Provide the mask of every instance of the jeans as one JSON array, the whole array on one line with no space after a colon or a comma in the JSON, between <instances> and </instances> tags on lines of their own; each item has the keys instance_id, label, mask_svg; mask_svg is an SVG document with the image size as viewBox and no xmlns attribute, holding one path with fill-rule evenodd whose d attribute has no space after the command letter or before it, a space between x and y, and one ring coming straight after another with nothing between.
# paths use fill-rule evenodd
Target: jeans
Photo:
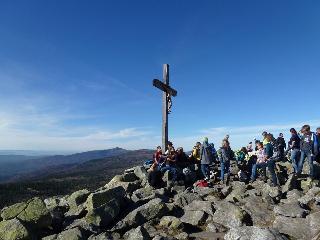
<instances>
[{"instance_id":1,"label":"jeans","mask_svg":"<svg viewBox=\"0 0 320 240\"><path fill-rule=\"evenodd\" d=\"M176 181L177 179L178 174L177 173L177 169L174 167L172 167L167 165L165 166L162 168L161 167L161 172L163 173L167 171L168 170L171 175L172 173L172 181Z\"/></svg>"},{"instance_id":2,"label":"jeans","mask_svg":"<svg viewBox=\"0 0 320 240\"><path fill-rule=\"evenodd\" d=\"M270 172L272 179L273 184L277 185L277 178L275 172L275 161L273 160L269 160L269 161L261 163L257 163L253 164L252 169L251 180L255 181L257 173L257 168L262 168L264 175L266 174L266 167L268 167L268 171Z\"/></svg>"},{"instance_id":3,"label":"jeans","mask_svg":"<svg viewBox=\"0 0 320 240\"><path fill-rule=\"evenodd\" d=\"M210 177L209 164L201 164L201 168L202 174L203 174L205 178L209 178Z\"/></svg>"},{"instance_id":4,"label":"jeans","mask_svg":"<svg viewBox=\"0 0 320 240\"><path fill-rule=\"evenodd\" d=\"M313 157L311 151L305 151L301 150L301 154L300 161L298 163L298 173L300 174L302 172L304 161L307 156L308 160L309 166L310 167L310 171L309 175L312 179L314 176L313 161Z\"/></svg>"},{"instance_id":5,"label":"jeans","mask_svg":"<svg viewBox=\"0 0 320 240\"><path fill-rule=\"evenodd\" d=\"M224 174L227 173L229 174L230 172L230 161L225 161L227 162L221 161L221 172L220 179L223 180L224 180Z\"/></svg>"},{"instance_id":6,"label":"jeans","mask_svg":"<svg viewBox=\"0 0 320 240\"><path fill-rule=\"evenodd\" d=\"M298 173L298 165L299 161L298 156L299 158L299 151L300 153L299 149L293 149L291 152L291 157L290 157L292 164L295 173Z\"/></svg>"}]
</instances>

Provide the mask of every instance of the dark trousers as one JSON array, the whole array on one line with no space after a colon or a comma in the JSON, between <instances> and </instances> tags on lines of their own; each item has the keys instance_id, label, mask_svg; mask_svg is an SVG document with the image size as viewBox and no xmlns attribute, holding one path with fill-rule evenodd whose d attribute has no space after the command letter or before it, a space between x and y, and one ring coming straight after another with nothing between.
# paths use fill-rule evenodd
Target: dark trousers
<instances>
[{"instance_id":1,"label":"dark trousers","mask_svg":"<svg viewBox=\"0 0 320 240\"><path fill-rule=\"evenodd\" d=\"M263 172L264 176L266 176L266 169L267 167L271 175L273 184L277 185L277 178L275 172L275 161L273 160L268 160L267 162L259 163L257 163L253 164L251 178L251 180L255 180L256 179L257 171L258 168L261 168Z\"/></svg>"}]
</instances>

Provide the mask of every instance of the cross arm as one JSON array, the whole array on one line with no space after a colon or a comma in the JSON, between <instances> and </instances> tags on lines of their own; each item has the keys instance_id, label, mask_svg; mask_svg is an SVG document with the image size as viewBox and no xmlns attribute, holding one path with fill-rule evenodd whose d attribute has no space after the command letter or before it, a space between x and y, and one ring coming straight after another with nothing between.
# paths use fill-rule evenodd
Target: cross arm
<instances>
[{"instance_id":1,"label":"cross arm","mask_svg":"<svg viewBox=\"0 0 320 240\"><path fill-rule=\"evenodd\" d=\"M177 91L169 86L165 84L159 80L158 79L154 79L153 82L153 86L154 86L159 89L163 91L168 93L169 94L174 97L177 96Z\"/></svg>"}]
</instances>

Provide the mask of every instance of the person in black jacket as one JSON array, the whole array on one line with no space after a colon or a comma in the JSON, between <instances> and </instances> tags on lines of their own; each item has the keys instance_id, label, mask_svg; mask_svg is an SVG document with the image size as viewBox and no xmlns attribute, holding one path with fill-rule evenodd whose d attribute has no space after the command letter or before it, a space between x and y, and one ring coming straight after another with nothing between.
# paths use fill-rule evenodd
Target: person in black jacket
<instances>
[{"instance_id":1,"label":"person in black jacket","mask_svg":"<svg viewBox=\"0 0 320 240\"><path fill-rule=\"evenodd\" d=\"M292 163L293 168L295 173L298 173L298 163L300 158L299 153L300 155L300 139L297 132L294 128L292 128L290 129L291 137L288 143L288 149L292 150L291 151L291 155L290 159Z\"/></svg>"},{"instance_id":2,"label":"person in black jacket","mask_svg":"<svg viewBox=\"0 0 320 240\"><path fill-rule=\"evenodd\" d=\"M276 140L276 145L279 152L279 160L282 161L284 160L284 155L286 154L284 154L286 146L286 143L283 136L283 133L280 133L278 138Z\"/></svg>"},{"instance_id":3,"label":"person in black jacket","mask_svg":"<svg viewBox=\"0 0 320 240\"><path fill-rule=\"evenodd\" d=\"M191 161L189 161L189 158L185 153L182 147L179 147L176 151L175 160L177 167L181 168L182 169L190 165Z\"/></svg>"},{"instance_id":4,"label":"person in black jacket","mask_svg":"<svg viewBox=\"0 0 320 240\"><path fill-rule=\"evenodd\" d=\"M235 156L233 151L231 150L229 141L224 139L222 143L222 147L219 149L219 153L218 154L221 166L220 176L221 184L223 184L225 183L224 174L227 173L227 181L228 181L230 173L230 161L235 159Z\"/></svg>"}]
</instances>

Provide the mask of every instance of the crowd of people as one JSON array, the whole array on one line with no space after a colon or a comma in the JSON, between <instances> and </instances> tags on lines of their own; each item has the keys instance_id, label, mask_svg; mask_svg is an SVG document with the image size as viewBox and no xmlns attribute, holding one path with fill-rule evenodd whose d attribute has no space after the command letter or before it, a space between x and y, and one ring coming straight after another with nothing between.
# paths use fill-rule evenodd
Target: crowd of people
<instances>
[{"instance_id":1,"label":"crowd of people","mask_svg":"<svg viewBox=\"0 0 320 240\"><path fill-rule=\"evenodd\" d=\"M278 186L278 180L276 172L276 161L287 161L291 162L293 170L292 174L298 177L301 175L305 160L307 159L309 166L309 176L312 181L315 177L314 168L314 161L320 162L320 127L316 129L316 132L312 132L309 125L304 125L298 133L293 127L290 131L291 136L287 144L282 133L276 138L272 134L265 131L262 134L262 140L255 139L246 146L234 152L230 146L229 135L225 136L219 149L217 151L213 143L209 143L207 136L204 138L202 143L197 142L190 153L186 154L182 147L175 149L171 141L168 144L167 149L164 153L159 145L150 163L149 176L149 183L155 187L161 185L161 180L164 173L168 171L171 177L171 184L175 184L181 182L188 185L188 179L197 179L203 182L213 183L218 182L222 184L229 182L231 166L236 166L237 177L240 181L247 182L253 182L257 179L258 175L265 181L267 181L267 169L270 177L270 183L274 186ZM231 164L233 160L235 164Z\"/></svg>"}]
</instances>

